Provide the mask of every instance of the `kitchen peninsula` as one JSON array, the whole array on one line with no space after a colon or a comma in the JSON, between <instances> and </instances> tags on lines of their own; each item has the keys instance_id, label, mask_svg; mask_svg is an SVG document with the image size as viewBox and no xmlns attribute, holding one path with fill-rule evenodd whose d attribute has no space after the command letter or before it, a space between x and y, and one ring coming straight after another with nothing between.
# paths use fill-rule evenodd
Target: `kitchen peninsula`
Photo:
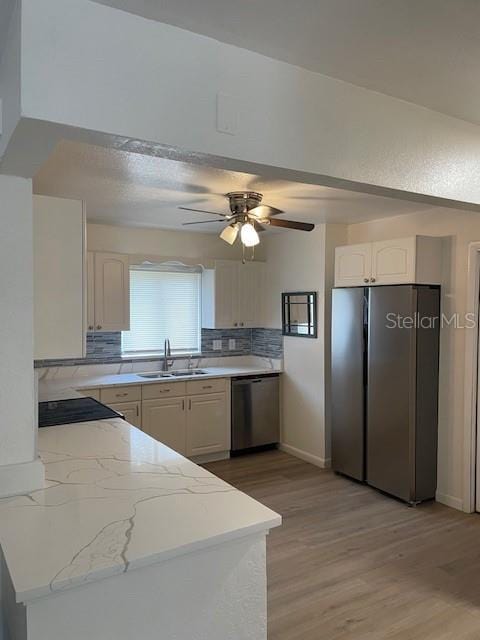
<instances>
[{"instance_id":1,"label":"kitchen peninsula","mask_svg":"<svg viewBox=\"0 0 480 640\"><path fill-rule=\"evenodd\" d=\"M214 640L266 640L266 533L281 523L280 516L121 419L40 428L38 448L46 469L46 487L28 494L0 500L0 536L3 554L2 573L8 623L14 640L118 640L172 638L179 640L205 639Z\"/></svg>"}]
</instances>

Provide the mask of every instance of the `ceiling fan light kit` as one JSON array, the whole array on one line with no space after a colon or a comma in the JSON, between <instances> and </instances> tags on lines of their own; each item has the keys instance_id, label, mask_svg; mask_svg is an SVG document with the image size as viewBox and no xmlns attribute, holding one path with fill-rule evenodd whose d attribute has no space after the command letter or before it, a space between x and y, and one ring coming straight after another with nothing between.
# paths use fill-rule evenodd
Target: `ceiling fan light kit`
<instances>
[{"instance_id":1,"label":"ceiling fan light kit","mask_svg":"<svg viewBox=\"0 0 480 640\"><path fill-rule=\"evenodd\" d=\"M258 245L260 242L259 236L253 225L249 222L247 222L242 224L241 229L241 240L243 244L247 247L252 247Z\"/></svg>"},{"instance_id":2,"label":"ceiling fan light kit","mask_svg":"<svg viewBox=\"0 0 480 640\"><path fill-rule=\"evenodd\" d=\"M229 225L223 229L223 230L220 234L220 238L231 245L233 245L237 238L239 230L238 224L232 224L234 225Z\"/></svg>"},{"instance_id":3,"label":"ceiling fan light kit","mask_svg":"<svg viewBox=\"0 0 480 640\"><path fill-rule=\"evenodd\" d=\"M268 225L304 231L313 231L315 224L291 221L272 217L284 213L281 210L261 203L263 196L259 192L241 191L227 193L225 197L229 200L230 214L225 214L179 206L182 210L219 216L219 219L204 221L183 223L184 225L201 224L212 222L228 222L228 226L224 228L220 234L220 238L233 246L239 234L243 247L254 247L260 243L258 232L264 230L263 225Z\"/></svg>"}]
</instances>

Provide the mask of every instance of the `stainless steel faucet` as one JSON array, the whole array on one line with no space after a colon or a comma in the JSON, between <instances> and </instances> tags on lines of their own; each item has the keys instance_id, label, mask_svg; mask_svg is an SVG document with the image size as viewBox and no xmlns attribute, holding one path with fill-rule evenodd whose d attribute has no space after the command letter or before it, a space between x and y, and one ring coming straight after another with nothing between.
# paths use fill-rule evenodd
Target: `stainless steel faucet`
<instances>
[{"instance_id":1,"label":"stainless steel faucet","mask_svg":"<svg viewBox=\"0 0 480 640\"><path fill-rule=\"evenodd\" d=\"M164 357L162 365L162 369L164 372L168 372L169 368L173 365L173 360L168 360L171 355L171 348L169 339L167 338L164 343Z\"/></svg>"}]
</instances>

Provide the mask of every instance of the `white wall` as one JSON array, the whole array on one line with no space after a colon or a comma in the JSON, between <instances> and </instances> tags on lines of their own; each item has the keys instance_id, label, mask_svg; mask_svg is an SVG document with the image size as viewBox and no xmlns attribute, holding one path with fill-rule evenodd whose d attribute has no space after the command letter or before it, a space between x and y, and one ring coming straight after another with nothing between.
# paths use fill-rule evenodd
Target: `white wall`
<instances>
[{"instance_id":1,"label":"white wall","mask_svg":"<svg viewBox=\"0 0 480 640\"><path fill-rule=\"evenodd\" d=\"M208 258L237 260L242 258L241 247L239 242L232 247L219 238L217 234L210 234L181 231L176 231L97 224L88 223L87 228L87 247L89 251L104 251L146 256L160 256L177 259L181 258L204 261ZM260 260L265 253L261 245L256 253Z\"/></svg>"},{"instance_id":2,"label":"white wall","mask_svg":"<svg viewBox=\"0 0 480 640\"><path fill-rule=\"evenodd\" d=\"M0 175L0 217L2 221L2 232L0 236L0 297L1 301L0 328L1 355L0 368L0 496L18 491L38 488L42 483L43 466L36 460L36 433L33 358L33 251L32 228L32 186L30 180Z\"/></svg>"},{"instance_id":3,"label":"white wall","mask_svg":"<svg viewBox=\"0 0 480 640\"><path fill-rule=\"evenodd\" d=\"M22 116L42 128L41 120L71 127L70 135L81 136L93 131L112 135L109 144L126 144L125 148L139 149L136 139L161 143L171 156L177 149L192 152L186 156L194 161L208 154L223 166L257 170L263 164L266 171L283 168L305 179L328 181L330 177L465 201L480 203L480 128L469 123L195 34L84 0L22 0ZM216 132L216 95L220 91L234 97L238 126L236 136ZM29 136L32 144L38 137Z\"/></svg>"},{"instance_id":4,"label":"white wall","mask_svg":"<svg viewBox=\"0 0 480 640\"><path fill-rule=\"evenodd\" d=\"M20 95L21 75L20 71L21 59L21 16L19 3L18 2L12 13L9 26L6 35L5 42L0 43L0 98L2 102L2 117L0 123L0 161L5 151L7 144L20 119L21 114ZM1 16L6 19L7 10L5 9Z\"/></svg>"},{"instance_id":5,"label":"white wall","mask_svg":"<svg viewBox=\"0 0 480 640\"><path fill-rule=\"evenodd\" d=\"M318 225L312 233L288 232L270 236L266 242L266 280L267 284L266 303L266 327L281 328L281 293L289 291L316 291L318 295L318 337L314 339L284 337L284 370L282 392L283 415L282 420L282 444L286 450L320 466L327 466L329 462L329 413L325 394L329 392L329 386L326 380L329 376L329 321L326 315L331 284L331 267L325 263L327 258L331 260L333 244L345 242L346 228L341 225Z\"/></svg>"},{"instance_id":6,"label":"white wall","mask_svg":"<svg viewBox=\"0 0 480 640\"><path fill-rule=\"evenodd\" d=\"M348 226L348 242L353 243L409 236L419 234L437 236L445 236L445 283L442 289L442 311L448 315L456 312L463 315L467 310L467 274L468 246L470 242L480 241L480 215L462 211L437 208L425 213L403 216ZM443 328L441 335L440 358L439 427L438 480L438 499L452 506L462 508L464 465L468 462L464 460L464 382L465 364L464 359L465 329Z\"/></svg>"}]
</instances>

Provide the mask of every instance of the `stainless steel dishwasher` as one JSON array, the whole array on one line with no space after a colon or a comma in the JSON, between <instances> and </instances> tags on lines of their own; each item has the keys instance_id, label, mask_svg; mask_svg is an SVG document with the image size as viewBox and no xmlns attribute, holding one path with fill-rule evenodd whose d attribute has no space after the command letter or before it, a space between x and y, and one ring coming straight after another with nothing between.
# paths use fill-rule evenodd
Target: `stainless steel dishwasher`
<instances>
[{"instance_id":1,"label":"stainless steel dishwasher","mask_svg":"<svg viewBox=\"0 0 480 640\"><path fill-rule=\"evenodd\" d=\"M267 445L274 445L279 442L280 433L279 420L279 374L268 374L259 376L247 376L232 379L232 452L237 452L257 447L263 447Z\"/></svg>"}]
</instances>

